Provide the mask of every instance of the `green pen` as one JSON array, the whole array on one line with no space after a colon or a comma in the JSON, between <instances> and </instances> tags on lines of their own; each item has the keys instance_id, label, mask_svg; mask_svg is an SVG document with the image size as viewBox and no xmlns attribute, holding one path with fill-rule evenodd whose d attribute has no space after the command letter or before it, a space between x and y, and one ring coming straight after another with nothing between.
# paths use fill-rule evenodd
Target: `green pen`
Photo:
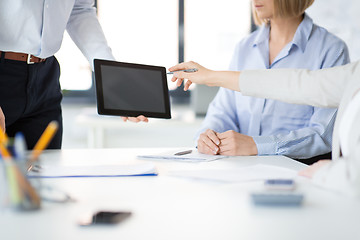
<instances>
[{"instance_id":1,"label":"green pen","mask_svg":"<svg viewBox=\"0 0 360 240\"><path fill-rule=\"evenodd\" d=\"M13 207L18 207L20 206L23 199L23 197L20 191L21 191L19 185L16 175L15 171L15 167L13 162L11 162L5 164L6 170L7 178L9 186L10 200Z\"/></svg>"}]
</instances>

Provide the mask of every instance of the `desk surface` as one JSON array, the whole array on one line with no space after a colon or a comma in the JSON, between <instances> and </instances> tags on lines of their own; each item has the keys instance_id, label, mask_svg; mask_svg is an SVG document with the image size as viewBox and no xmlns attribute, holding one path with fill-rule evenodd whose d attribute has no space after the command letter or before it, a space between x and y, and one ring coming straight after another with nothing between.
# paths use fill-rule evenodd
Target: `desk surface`
<instances>
[{"instance_id":1,"label":"desk surface","mask_svg":"<svg viewBox=\"0 0 360 240\"><path fill-rule=\"evenodd\" d=\"M159 153L165 149L94 149L92 150L75 150L47 151L42 157L43 164L52 165L88 165L111 164L118 162L153 162L159 170L159 176L110 178L78 178L42 179L42 184L55 186L65 191L78 200L74 203L58 204L44 202L41 210L32 212L18 212L3 210L0 215L0 239L7 239L172 239L281 239L360 239L360 201L315 187L308 181L302 178L298 182L298 190L305 194L305 202L301 208L270 208L253 206L249 198L249 193L262 188L262 182L258 181L243 183L220 183L205 181L198 181L167 176L166 172L170 170L239 168L259 163L264 163L299 170L305 166L288 158L279 156L259 157L234 157L206 163L186 163L150 160L137 160L135 156L139 154ZM114 226L78 227L77 222L85 213L97 210L117 210L130 211L134 214L127 220Z\"/></svg>"}]
</instances>

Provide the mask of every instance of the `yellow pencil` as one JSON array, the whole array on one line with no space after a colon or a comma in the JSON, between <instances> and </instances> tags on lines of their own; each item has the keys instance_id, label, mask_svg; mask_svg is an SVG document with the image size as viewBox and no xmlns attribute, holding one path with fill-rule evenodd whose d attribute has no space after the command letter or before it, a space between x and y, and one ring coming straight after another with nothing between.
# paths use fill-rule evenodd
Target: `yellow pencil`
<instances>
[{"instance_id":1,"label":"yellow pencil","mask_svg":"<svg viewBox=\"0 0 360 240\"><path fill-rule=\"evenodd\" d=\"M8 142L8 137L4 131L0 128L0 142L4 144L6 146Z\"/></svg>"},{"instance_id":2,"label":"yellow pencil","mask_svg":"<svg viewBox=\"0 0 360 240\"><path fill-rule=\"evenodd\" d=\"M29 160L29 164L37 160L37 159L42 152L48 145L55 134L58 128L58 125L57 121L53 121L51 122L50 122L38 141L35 146L33 150Z\"/></svg>"},{"instance_id":3,"label":"yellow pencil","mask_svg":"<svg viewBox=\"0 0 360 240\"><path fill-rule=\"evenodd\" d=\"M11 155L8 150L4 145L3 143L0 143L0 151L1 155L5 161L8 161L11 157Z\"/></svg>"}]
</instances>

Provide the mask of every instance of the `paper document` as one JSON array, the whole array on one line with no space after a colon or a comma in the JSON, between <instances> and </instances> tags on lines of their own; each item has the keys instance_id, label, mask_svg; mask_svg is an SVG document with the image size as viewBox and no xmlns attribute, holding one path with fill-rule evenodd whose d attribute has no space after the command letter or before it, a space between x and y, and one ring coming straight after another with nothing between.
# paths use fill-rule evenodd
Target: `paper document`
<instances>
[{"instance_id":1,"label":"paper document","mask_svg":"<svg viewBox=\"0 0 360 240\"><path fill-rule=\"evenodd\" d=\"M169 175L174 176L196 179L216 181L227 182L241 182L250 181L271 179L278 178L294 178L297 174L297 172L293 170L281 167L274 166L261 164L257 164L257 165L235 169L221 169L201 170L179 171L175 171L169 172Z\"/></svg>"},{"instance_id":2,"label":"paper document","mask_svg":"<svg viewBox=\"0 0 360 240\"><path fill-rule=\"evenodd\" d=\"M28 174L29 177L58 178L61 177L105 177L140 176L146 176L157 175L157 173L154 164L145 163L144 164L122 165L112 165L90 166L45 166L40 168L37 172L31 171Z\"/></svg>"},{"instance_id":3,"label":"paper document","mask_svg":"<svg viewBox=\"0 0 360 240\"><path fill-rule=\"evenodd\" d=\"M213 161L219 159L225 158L228 156L216 155L211 155L203 154L198 152L197 149L184 149L180 150L177 150L169 151L153 155L141 155L137 156L138 158L157 159L175 160L184 161L194 162Z\"/></svg>"}]
</instances>

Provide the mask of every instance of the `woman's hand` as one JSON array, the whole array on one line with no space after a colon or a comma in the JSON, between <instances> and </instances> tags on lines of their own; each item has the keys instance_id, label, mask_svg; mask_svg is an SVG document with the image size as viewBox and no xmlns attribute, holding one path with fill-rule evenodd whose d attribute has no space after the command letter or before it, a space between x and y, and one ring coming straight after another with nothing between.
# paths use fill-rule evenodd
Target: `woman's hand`
<instances>
[{"instance_id":1,"label":"woman's hand","mask_svg":"<svg viewBox=\"0 0 360 240\"><path fill-rule=\"evenodd\" d=\"M181 86L184 81L187 80L184 84L184 90L187 91L192 83L201 84L211 86L215 86L222 87L237 91L240 91L239 84L239 80L240 72L232 71L214 71L206 68L197 63L190 61L192 62L187 62L181 63L170 68L169 67L169 71L176 71L180 72L175 72L171 80L173 82L177 82L177 86ZM195 72L190 72L179 71L179 70L193 69L194 67L198 70Z\"/></svg>"},{"instance_id":2,"label":"woman's hand","mask_svg":"<svg viewBox=\"0 0 360 240\"><path fill-rule=\"evenodd\" d=\"M202 84L211 86L211 81L213 76L215 72L204 67L197 63L190 61L192 62L187 62L181 63L170 68L169 67L169 71L174 71L190 69L196 68L198 70L195 72L182 72L184 71L175 72L171 80L172 82L176 82L177 80L177 86L181 86L182 83L187 79L187 80L184 84L184 91L187 91L192 83Z\"/></svg>"},{"instance_id":3,"label":"woman's hand","mask_svg":"<svg viewBox=\"0 0 360 240\"><path fill-rule=\"evenodd\" d=\"M217 155L219 151L219 148L220 140L217 136L218 133L210 129L207 129L206 131L201 134L200 134L197 145L198 151L201 153L212 155Z\"/></svg>"},{"instance_id":4,"label":"woman's hand","mask_svg":"<svg viewBox=\"0 0 360 240\"><path fill-rule=\"evenodd\" d=\"M258 153L257 147L252 137L242 134L232 130L230 130L225 132L217 134L217 136L220 140L220 144L219 146L220 150L219 153L220 155L235 156L248 156L257 155Z\"/></svg>"},{"instance_id":5,"label":"woman's hand","mask_svg":"<svg viewBox=\"0 0 360 240\"><path fill-rule=\"evenodd\" d=\"M312 178L317 171L321 168L331 163L331 160L321 160L317 162L302 170L298 172L298 175L303 176L308 178Z\"/></svg>"}]
</instances>

